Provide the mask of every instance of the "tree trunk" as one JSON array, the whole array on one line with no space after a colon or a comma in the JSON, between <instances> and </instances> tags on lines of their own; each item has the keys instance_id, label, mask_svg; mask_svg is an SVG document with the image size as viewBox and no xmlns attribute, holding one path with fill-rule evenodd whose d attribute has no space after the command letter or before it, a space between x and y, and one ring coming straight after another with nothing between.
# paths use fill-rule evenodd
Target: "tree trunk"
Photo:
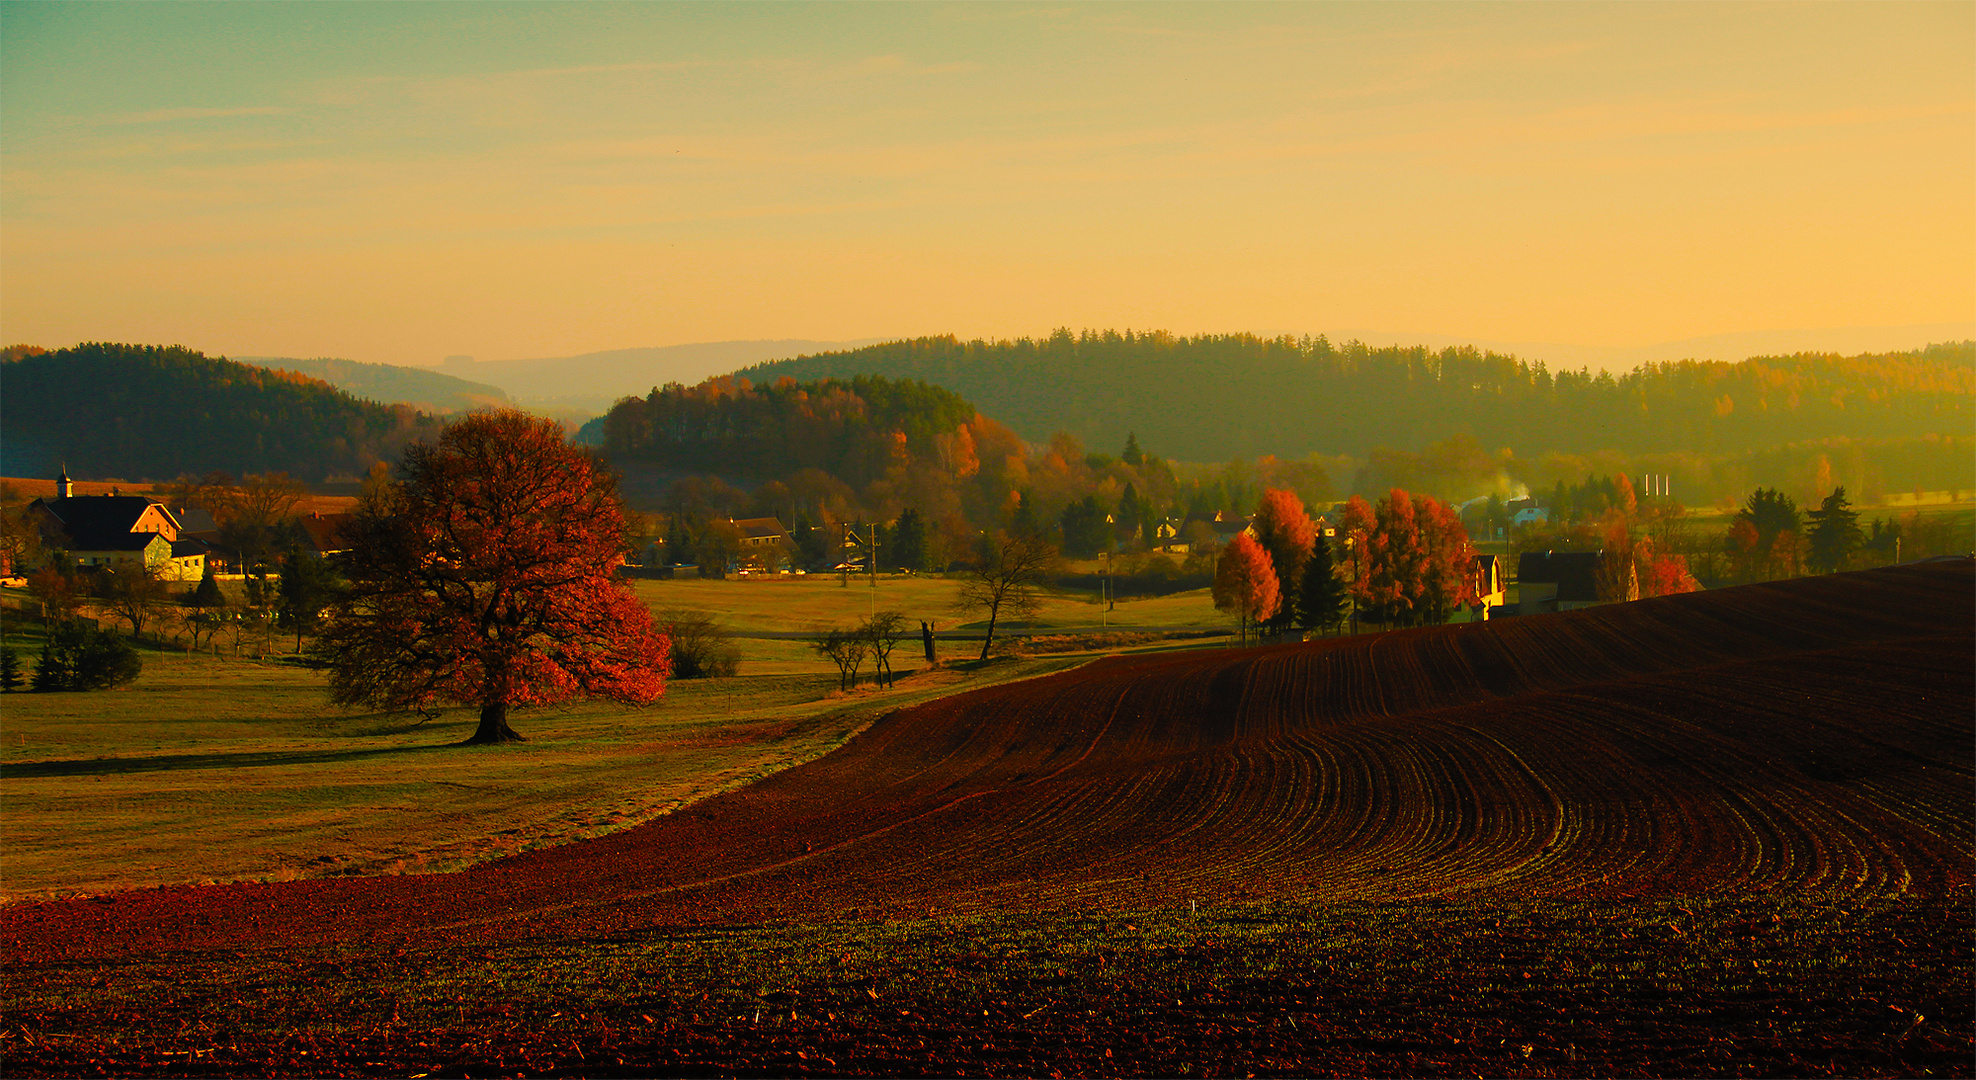
<instances>
[{"instance_id":1,"label":"tree trunk","mask_svg":"<svg viewBox=\"0 0 1976 1080\"><path fill-rule=\"evenodd\" d=\"M515 732L506 722L508 705L504 702L490 702L483 705L479 726L474 735L466 741L464 745L494 745L503 743L527 741L524 737Z\"/></svg>"},{"instance_id":2,"label":"tree trunk","mask_svg":"<svg viewBox=\"0 0 1976 1080\"><path fill-rule=\"evenodd\" d=\"M978 661L985 662L988 658L998 613L999 603L989 606L990 616L984 638L984 643Z\"/></svg>"}]
</instances>

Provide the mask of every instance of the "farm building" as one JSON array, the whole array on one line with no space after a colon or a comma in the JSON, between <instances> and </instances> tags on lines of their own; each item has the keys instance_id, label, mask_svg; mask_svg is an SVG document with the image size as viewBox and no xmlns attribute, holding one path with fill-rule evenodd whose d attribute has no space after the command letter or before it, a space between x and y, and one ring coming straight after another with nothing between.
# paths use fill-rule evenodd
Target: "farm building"
<instances>
[{"instance_id":1,"label":"farm building","mask_svg":"<svg viewBox=\"0 0 1976 1080\"><path fill-rule=\"evenodd\" d=\"M348 529L355 518L354 513L323 513L315 512L299 518L298 522L304 538L303 551L320 558L326 558L350 549L351 543L348 537Z\"/></svg>"},{"instance_id":2,"label":"farm building","mask_svg":"<svg viewBox=\"0 0 1976 1080\"><path fill-rule=\"evenodd\" d=\"M1602 552L1540 552L1521 554L1518 563L1519 601L1518 615L1572 610L1600 603L1598 580Z\"/></svg>"},{"instance_id":3,"label":"farm building","mask_svg":"<svg viewBox=\"0 0 1976 1080\"><path fill-rule=\"evenodd\" d=\"M789 567L789 553L792 547L789 534L777 517L734 519L733 524L740 534L739 548L734 569L751 572L769 572L786 571Z\"/></svg>"},{"instance_id":4,"label":"farm building","mask_svg":"<svg viewBox=\"0 0 1976 1080\"><path fill-rule=\"evenodd\" d=\"M35 499L27 509L49 546L65 550L75 567L111 569L139 564L165 580L198 580L204 572L208 547L203 541L182 534L181 524L164 505L144 496L106 495L75 495L73 483L64 470L56 482L56 497Z\"/></svg>"}]
</instances>

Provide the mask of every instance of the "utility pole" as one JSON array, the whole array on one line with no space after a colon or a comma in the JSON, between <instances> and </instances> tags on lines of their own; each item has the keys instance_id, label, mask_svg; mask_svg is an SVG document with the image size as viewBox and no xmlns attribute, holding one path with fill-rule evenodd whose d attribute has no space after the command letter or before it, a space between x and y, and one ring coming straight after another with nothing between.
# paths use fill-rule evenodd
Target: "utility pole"
<instances>
[{"instance_id":1,"label":"utility pole","mask_svg":"<svg viewBox=\"0 0 1976 1080\"><path fill-rule=\"evenodd\" d=\"M1101 628L1108 628L1108 613L1110 609L1109 605L1108 588L1110 573L1111 552L1108 551L1101 553L1104 561L1104 568L1100 580Z\"/></svg>"}]
</instances>

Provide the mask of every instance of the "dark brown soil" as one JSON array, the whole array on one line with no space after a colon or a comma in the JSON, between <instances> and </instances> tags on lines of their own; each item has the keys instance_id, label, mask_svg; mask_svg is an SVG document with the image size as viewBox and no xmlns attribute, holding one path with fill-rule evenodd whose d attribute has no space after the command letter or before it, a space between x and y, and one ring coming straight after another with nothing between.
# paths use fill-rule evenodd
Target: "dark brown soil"
<instances>
[{"instance_id":1,"label":"dark brown soil","mask_svg":"<svg viewBox=\"0 0 1976 1080\"><path fill-rule=\"evenodd\" d=\"M44 1003L78 972L119 971L194 956L187 1023L218 1009L219 956L240 948L376 959L403 949L470 950L675 935L692 926L876 927L935 917L974 927L1012 918L1273 910L1490 913L1537 905L1807 905L1821 913L1884 905L1961 957L1944 971L1900 965L1899 931L1831 953L1910 996L1967 970L1976 700L1976 575L1960 560L1611 606L1563 615L1273 647L1113 659L1049 678L995 687L890 715L837 753L640 828L455 874L148 891L0 910L10 989ZM1935 1064L1901 1056L1821 1064L1802 1045L1754 1058L1746 1037L1728 1054L1665 1042L1661 1028L1624 1029L1626 979L1554 980L1539 1001L1501 996L1456 964L1433 984L1482 1024L1443 1047L1440 1020L1381 1020L1399 1043L1358 1046L1330 1027L1321 1038L1276 1023L1312 994L1334 1016L1338 995L1395 1016L1424 1008L1409 989L1305 969L1294 993L1247 969L1267 950L1212 965L1229 1019L1165 1001L1143 977L1088 981L1075 993L1115 1056L1094 1059L1097 1042L1033 1017L999 1030L1031 1051L968 1050L977 1027L944 1016L937 998L903 1000L884 1037L948 1048L881 1059L830 1054L824 1027L742 1036L728 1022L667 1027L683 1054L624 1066L670 1072L1036 1072L1070 1038L1066 1072L1440 1072L1559 1072L1719 1073L1761 1060L1772 1071L1916 1071ZM1524 1038L1552 999L1580 1014L1616 1052L1481 1049L1492 1007ZM1747 1000L1753 1016L1818 1015L1816 1044L1841 1045L1820 989L1780 979ZM7 1059L59 1072L91 1055L61 1052L51 1029L21 1020ZM1950 1027L1899 1042L1968 1056L1967 994ZM1120 1032L1237 1051L1117 1055ZM772 1057L766 1047L814 1043L836 1064ZM1692 1036L1725 998L1675 1024ZM270 1066L269 1042L248 1063Z\"/></svg>"}]
</instances>

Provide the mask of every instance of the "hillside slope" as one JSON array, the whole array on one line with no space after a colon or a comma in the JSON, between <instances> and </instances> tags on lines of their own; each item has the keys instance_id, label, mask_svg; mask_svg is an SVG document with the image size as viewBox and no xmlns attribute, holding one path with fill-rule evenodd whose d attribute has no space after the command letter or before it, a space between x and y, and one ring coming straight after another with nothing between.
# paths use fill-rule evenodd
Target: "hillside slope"
<instances>
[{"instance_id":1,"label":"hillside slope","mask_svg":"<svg viewBox=\"0 0 1976 1080\"><path fill-rule=\"evenodd\" d=\"M499 384L518 402L562 412L600 414L626 395L643 396L654 388L674 381L691 385L741 366L814 352L858 347L869 342L832 342L801 339L710 342L658 347L617 349L562 357L480 361L465 357L449 357L441 370L449 375Z\"/></svg>"},{"instance_id":2,"label":"hillside slope","mask_svg":"<svg viewBox=\"0 0 1976 1080\"><path fill-rule=\"evenodd\" d=\"M47 959L258 941L473 940L612 933L659 925L1001 910L1116 910L1264 899L1341 902L1457 897L1940 896L1970 883L1976 575L1964 559L1651 600L1562 614L1266 648L1116 658L1048 678L998 686L890 714L834 754L615 836L513 857L456 875L159 890L94 900L15 906L0 912L0 934L13 957Z\"/></svg>"},{"instance_id":3,"label":"hillside slope","mask_svg":"<svg viewBox=\"0 0 1976 1080\"><path fill-rule=\"evenodd\" d=\"M486 407L499 407L511 403L507 392L497 386L475 382L427 369L333 358L235 357L236 361L270 369L296 372L328 383L354 397L380 404L402 404L433 414L464 412Z\"/></svg>"},{"instance_id":4,"label":"hillside slope","mask_svg":"<svg viewBox=\"0 0 1976 1080\"><path fill-rule=\"evenodd\" d=\"M1821 439L1911 439L1926 435L1965 436L1976 421L1976 343L1962 342L1908 352L1845 357L1823 354L1645 365L1621 377L1566 371L1470 348L1377 348L1304 339L1060 331L1047 339L988 342L926 337L760 364L735 372L758 383L868 374L921 380L956 391L1030 440L1041 440L1062 429L1101 449L1120 446L1132 430L1188 462L1321 453L1362 455L1379 446L1412 450L1465 431L1491 451L1506 446L1527 459L1545 453L1732 454Z\"/></svg>"},{"instance_id":5,"label":"hillside slope","mask_svg":"<svg viewBox=\"0 0 1976 1080\"><path fill-rule=\"evenodd\" d=\"M168 480L182 473L284 471L306 482L363 475L375 461L393 458L409 440L436 435L439 422L406 406L384 406L358 400L317 379L248 365L178 347L87 343L0 364L0 430L4 430L6 472L47 477L65 465L72 474L128 480Z\"/></svg>"}]
</instances>

